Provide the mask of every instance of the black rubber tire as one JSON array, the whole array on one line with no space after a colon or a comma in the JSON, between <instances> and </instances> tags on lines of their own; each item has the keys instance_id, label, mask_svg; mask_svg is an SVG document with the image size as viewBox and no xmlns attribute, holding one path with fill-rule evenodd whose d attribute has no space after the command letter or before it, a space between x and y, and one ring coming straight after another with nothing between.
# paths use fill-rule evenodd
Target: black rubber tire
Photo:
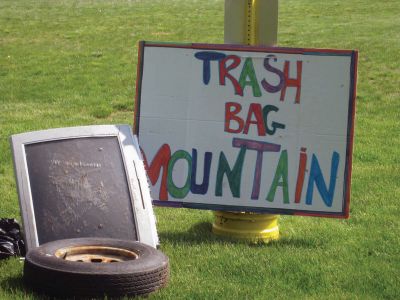
<instances>
[{"instance_id":1,"label":"black rubber tire","mask_svg":"<svg viewBox=\"0 0 400 300\"><path fill-rule=\"evenodd\" d=\"M54 241L44 244L28 252L25 259L24 270L24 281L26 285L35 291L55 296L92 297L134 295L146 295L166 285L169 277L169 265L168 258L160 251L139 242L102 238L78 238ZM89 263L64 260L55 256L56 251L63 248L82 246L104 246L129 250L138 254L138 259L112 263Z\"/></svg>"}]
</instances>

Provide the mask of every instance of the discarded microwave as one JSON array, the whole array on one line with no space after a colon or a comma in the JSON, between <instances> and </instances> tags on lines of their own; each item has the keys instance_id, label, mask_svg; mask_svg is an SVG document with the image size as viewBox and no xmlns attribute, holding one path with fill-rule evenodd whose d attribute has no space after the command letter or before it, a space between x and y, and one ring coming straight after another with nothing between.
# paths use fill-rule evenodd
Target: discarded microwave
<instances>
[{"instance_id":1,"label":"discarded microwave","mask_svg":"<svg viewBox=\"0 0 400 300\"><path fill-rule=\"evenodd\" d=\"M28 250L50 241L78 237L105 237L134 240L156 247L158 242L155 220L146 175L137 140L128 125L97 125L80 127L62 128L23 133L11 136L15 171L26 246Z\"/></svg>"}]
</instances>

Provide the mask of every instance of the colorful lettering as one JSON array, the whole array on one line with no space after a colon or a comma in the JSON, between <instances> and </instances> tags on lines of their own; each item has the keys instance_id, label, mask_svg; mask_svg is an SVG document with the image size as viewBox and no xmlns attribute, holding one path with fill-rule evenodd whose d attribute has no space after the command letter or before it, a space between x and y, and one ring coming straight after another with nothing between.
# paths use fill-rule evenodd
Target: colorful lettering
<instances>
[{"instance_id":1,"label":"colorful lettering","mask_svg":"<svg viewBox=\"0 0 400 300\"><path fill-rule=\"evenodd\" d=\"M301 148L301 150L299 160L299 165L297 178L295 194L295 203L300 203L303 187L305 174L307 159L306 148Z\"/></svg>"},{"instance_id":2,"label":"colorful lettering","mask_svg":"<svg viewBox=\"0 0 400 300\"><path fill-rule=\"evenodd\" d=\"M260 103L250 103L248 111L246 121L243 120L239 115L242 109L242 105L238 103L234 102L226 102L225 105L225 114L224 131L230 133L242 133L247 135L249 132L250 125L257 125L257 130L258 136L266 136L267 132L270 135L274 135L277 129L284 129L285 125L281 123L273 121L270 128L267 123L268 115L271 111L276 112L280 110L275 106L271 105L267 105L262 108ZM237 124L233 127L232 123Z\"/></svg>"},{"instance_id":3,"label":"colorful lettering","mask_svg":"<svg viewBox=\"0 0 400 300\"><path fill-rule=\"evenodd\" d=\"M261 82L262 87L263 86L264 90L268 92L269 93L276 93L280 91L283 87L285 83L285 78L284 73L280 70L270 65L270 59L273 59L276 63L277 59L275 55L268 55L264 60L264 68L268 71L272 73L277 75L279 78L279 82L278 84L274 86L269 83L264 78Z\"/></svg>"},{"instance_id":4,"label":"colorful lettering","mask_svg":"<svg viewBox=\"0 0 400 300\"><path fill-rule=\"evenodd\" d=\"M288 157L287 150L283 150L281 153L273 181L268 194L266 200L273 202L275 197L277 187L280 186L282 187L283 197L283 202L287 204L289 203L288 180Z\"/></svg>"},{"instance_id":5,"label":"colorful lettering","mask_svg":"<svg viewBox=\"0 0 400 300\"><path fill-rule=\"evenodd\" d=\"M195 57L198 59L203 61L203 83L207 86L209 82L211 77L211 66L210 62L213 61L218 61L226 57L225 53L215 52L206 51L203 51L195 53Z\"/></svg>"},{"instance_id":6,"label":"colorful lettering","mask_svg":"<svg viewBox=\"0 0 400 300\"><path fill-rule=\"evenodd\" d=\"M230 80L234 87L235 94L238 95L243 96L243 91L240 84L239 83L229 72L239 66L241 61L240 57L239 57L235 55L229 55L219 61L219 81L220 85L225 85L225 78L227 78ZM226 66L226 64L230 59L233 62L228 66Z\"/></svg>"},{"instance_id":7,"label":"colorful lettering","mask_svg":"<svg viewBox=\"0 0 400 300\"><path fill-rule=\"evenodd\" d=\"M260 136L265 136L266 134L266 130L264 124L262 111L261 104L257 103L251 103L249 107L249 109L245 125L243 132L244 134L248 134L250 124L253 124L257 126L258 134ZM255 120L253 120L253 115L255 118Z\"/></svg>"},{"instance_id":8,"label":"colorful lettering","mask_svg":"<svg viewBox=\"0 0 400 300\"><path fill-rule=\"evenodd\" d=\"M192 159L190 155L187 151L182 150L178 150L172 155L170 160L168 164L168 191L172 197L179 199L181 199L185 197L188 193L190 189L191 179L191 175ZM186 181L183 187L180 188L175 185L172 174L174 169L174 165L179 159L183 159L187 161L188 167L188 172Z\"/></svg>"},{"instance_id":9,"label":"colorful lettering","mask_svg":"<svg viewBox=\"0 0 400 300\"><path fill-rule=\"evenodd\" d=\"M256 97L260 97L261 95L260 87L259 86L254 68L252 60L249 56L245 61L240 76L239 81L240 87L241 85L242 90L244 90L246 86L250 86L252 88L253 96Z\"/></svg>"},{"instance_id":10,"label":"colorful lettering","mask_svg":"<svg viewBox=\"0 0 400 300\"><path fill-rule=\"evenodd\" d=\"M279 110L276 106L272 105L265 105L263 109L263 118L266 131L269 135L274 135L277 129L285 129L285 125L284 124L273 121L271 125L273 127L271 128L273 129L269 128L267 121L269 112L273 111L274 112L278 112Z\"/></svg>"},{"instance_id":11,"label":"colorful lettering","mask_svg":"<svg viewBox=\"0 0 400 300\"><path fill-rule=\"evenodd\" d=\"M300 103L301 86L302 76L302 61L297 61L296 66L297 64L297 77L295 78L290 78L289 75L289 69L290 63L289 61L285 61L284 68L285 84L281 90L280 101L284 101L287 87L295 87L296 89L295 103Z\"/></svg>"},{"instance_id":12,"label":"colorful lettering","mask_svg":"<svg viewBox=\"0 0 400 300\"><path fill-rule=\"evenodd\" d=\"M244 122L241 118L236 115L241 111L242 107L239 103L232 102L228 102L226 103L225 104L225 117L224 128L225 132L234 133L239 133L243 130ZM238 124L236 129L232 129L231 126L231 122L234 121Z\"/></svg>"},{"instance_id":13,"label":"colorful lettering","mask_svg":"<svg viewBox=\"0 0 400 300\"><path fill-rule=\"evenodd\" d=\"M170 148L168 144L163 144L158 151L153 159L149 167L145 154L141 150L143 158L145 167L149 178L152 185L154 185L157 183L160 173L162 167L163 171L160 185L159 196L159 200L168 200L167 184L168 166L169 160L170 162L171 152Z\"/></svg>"},{"instance_id":14,"label":"colorful lettering","mask_svg":"<svg viewBox=\"0 0 400 300\"><path fill-rule=\"evenodd\" d=\"M197 164L197 151L196 149L192 149L192 161L191 184L190 191L194 194L206 194L208 190L210 173L211 166L212 154L211 152L205 152L204 167L203 180L201 184L196 184Z\"/></svg>"},{"instance_id":15,"label":"colorful lettering","mask_svg":"<svg viewBox=\"0 0 400 300\"><path fill-rule=\"evenodd\" d=\"M334 151L332 155L330 177L329 188L327 188L323 176L317 157L313 153L312 159L307 191L306 200L306 204L311 205L313 198L313 188L315 183L320 194L322 199L326 206L331 207L332 205L335 188L337 176L337 172L339 163L339 159L340 157L338 152Z\"/></svg>"},{"instance_id":16,"label":"colorful lettering","mask_svg":"<svg viewBox=\"0 0 400 300\"><path fill-rule=\"evenodd\" d=\"M256 200L259 198L261 175L263 160L263 152L279 152L281 147L280 145L271 143L235 138L233 140L233 147L244 147L248 149L257 151L257 155L254 174L253 182L253 186L252 190L251 199Z\"/></svg>"},{"instance_id":17,"label":"colorful lettering","mask_svg":"<svg viewBox=\"0 0 400 300\"><path fill-rule=\"evenodd\" d=\"M234 165L233 169L231 169L229 164L224 153L221 151L220 155L219 160L217 175L216 181L215 196L222 196L222 186L224 174L226 174L230 188L233 197L240 198L241 177L244 160L246 151L246 147L242 147L239 152L238 156Z\"/></svg>"}]
</instances>

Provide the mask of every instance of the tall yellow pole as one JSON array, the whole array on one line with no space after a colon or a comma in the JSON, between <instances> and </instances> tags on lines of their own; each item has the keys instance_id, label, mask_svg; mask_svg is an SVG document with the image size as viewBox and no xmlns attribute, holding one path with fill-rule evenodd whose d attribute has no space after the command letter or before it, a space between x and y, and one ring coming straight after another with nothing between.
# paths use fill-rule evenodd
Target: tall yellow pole
<instances>
[{"instance_id":1,"label":"tall yellow pole","mask_svg":"<svg viewBox=\"0 0 400 300\"><path fill-rule=\"evenodd\" d=\"M278 0L225 0L224 37L224 43L229 44L259 45L268 46L274 46L277 42L278 12ZM216 211L213 226L213 231L215 234L252 242L266 242L278 239L279 237L278 216L271 214L260 214L240 212L228 212Z\"/></svg>"},{"instance_id":2,"label":"tall yellow pole","mask_svg":"<svg viewBox=\"0 0 400 300\"><path fill-rule=\"evenodd\" d=\"M234 44L257 45L272 46L276 45L277 41L278 15L278 0L225 0L224 35L224 40L226 44Z\"/></svg>"}]
</instances>

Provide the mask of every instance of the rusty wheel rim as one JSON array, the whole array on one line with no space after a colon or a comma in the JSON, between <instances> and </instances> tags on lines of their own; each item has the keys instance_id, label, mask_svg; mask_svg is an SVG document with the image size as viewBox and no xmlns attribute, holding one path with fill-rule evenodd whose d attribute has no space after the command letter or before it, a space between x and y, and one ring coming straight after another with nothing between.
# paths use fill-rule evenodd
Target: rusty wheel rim
<instances>
[{"instance_id":1,"label":"rusty wheel rim","mask_svg":"<svg viewBox=\"0 0 400 300\"><path fill-rule=\"evenodd\" d=\"M112 263L128 261L135 260L140 256L138 254L132 251L120 248L111 247L103 246L79 246L75 247L71 247L59 249L55 252L55 257L68 261L90 263Z\"/></svg>"}]
</instances>

